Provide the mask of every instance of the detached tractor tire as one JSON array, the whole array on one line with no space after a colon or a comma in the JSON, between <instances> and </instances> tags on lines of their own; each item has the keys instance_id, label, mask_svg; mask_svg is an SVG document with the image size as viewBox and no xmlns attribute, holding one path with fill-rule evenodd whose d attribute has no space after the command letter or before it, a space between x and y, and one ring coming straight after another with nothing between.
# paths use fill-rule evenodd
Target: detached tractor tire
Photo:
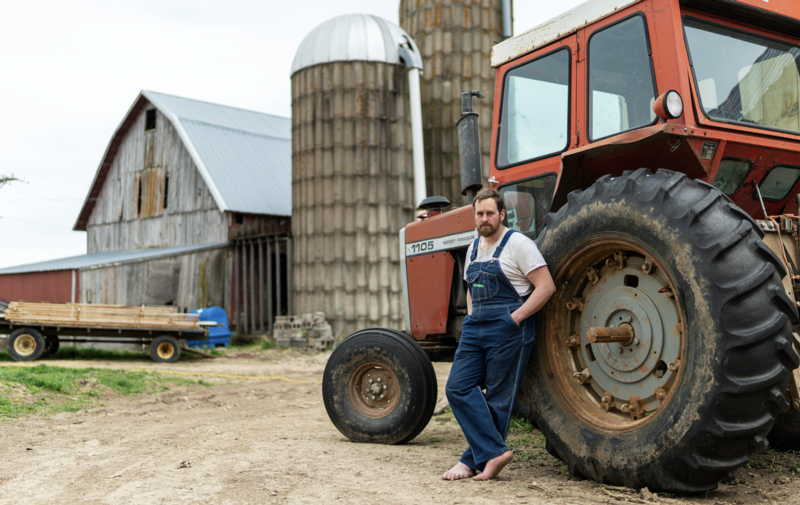
<instances>
[{"instance_id":1,"label":"detached tractor tire","mask_svg":"<svg viewBox=\"0 0 800 505\"><path fill-rule=\"evenodd\" d=\"M546 217L546 225L537 243L552 272L558 291L540 313L537 345L521 388L534 421L547 438L547 450L566 463L571 474L610 484L663 491L699 492L716 488L719 481L733 476L753 452L768 447L767 436L776 417L789 408L784 396L790 371L800 360L792 347L792 323L799 315L781 285L784 267L766 245L755 222L714 187L670 171L641 169L618 177L604 176L587 190L570 193L566 206ZM622 326L632 329L633 339L620 342L589 343L587 329Z\"/></svg>"},{"instance_id":2,"label":"detached tractor tire","mask_svg":"<svg viewBox=\"0 0 800 505\"><path fill-rule=\"evenodd\" d=\"M159 362L172 363L177 361L180 357L181 353L181 348L179 342L175 337L168 335L163 335L156 338L151 342L149 350L152 361Z\"/></svg>"},{"instance_id":3,"label":"detached tractor tire","mask_svg":"<svg viewBox=\"0 0 800 505\"><path fill-rule=\"evenodd\" d=\"M431 417L436 403L438 390L436 377L431 361L415 341L395 329L375 328L360 331L346 338L335 348L325 368L322 384L324 403L329 417L338 430L349 439L355 442L390 444L402 444L414 438L425 428Z\"/></svg>"},{"instance_id":4,"label":"detached tractor tire","mask_svg":"<svg viewBox=\"0 0 800 505\"><path fill-rule=\"evenodd\" d=\"M15 361L33 361L39 359L45 351L46 344L43 336L38 330L28 327L24 327L13 331L8 337L7 346L7 350L11 358Z\"/></svg>"}]
</instances>

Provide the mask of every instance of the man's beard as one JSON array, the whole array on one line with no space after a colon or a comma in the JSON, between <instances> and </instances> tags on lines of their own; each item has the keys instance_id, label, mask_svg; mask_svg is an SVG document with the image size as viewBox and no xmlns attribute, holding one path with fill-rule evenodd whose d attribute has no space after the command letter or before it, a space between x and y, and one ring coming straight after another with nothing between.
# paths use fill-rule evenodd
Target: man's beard
<instances>
[{"instance_id":1,"label":"man's beard","mask_svg":"<svg viewBox=\"0 0 800 505\"><path fill-rule=\"evenodd\" d=\"M488 237L492 235L499 229L500 225L498 222L497 226L492 226L489 222L479 226L478 229L479 234L484 237Z\"/></svg>"}]
</instances>

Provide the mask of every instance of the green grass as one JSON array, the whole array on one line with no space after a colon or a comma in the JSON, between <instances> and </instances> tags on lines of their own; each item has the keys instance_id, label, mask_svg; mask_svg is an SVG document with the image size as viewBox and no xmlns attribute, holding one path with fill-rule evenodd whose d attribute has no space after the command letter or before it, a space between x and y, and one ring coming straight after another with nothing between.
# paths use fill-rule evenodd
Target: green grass
<instances>
[{"instance_id":1,"label":"green grass","mask_svg":"<svg viewBox=\"0 0 800 505\"><path fill-rule=\"evenodd\" d=\"M86 368L79 369L56 367L42 364L34 367L0 367L0 417L16 417L26 414L41 413L74 412L97 404L97 400L109 391L121 395L167 391L172 387L195 385L210 386L209 382L147 372L132 372L117 370ZM87 378L91 381L80 381Z\"/></svg>"}]
</instances>

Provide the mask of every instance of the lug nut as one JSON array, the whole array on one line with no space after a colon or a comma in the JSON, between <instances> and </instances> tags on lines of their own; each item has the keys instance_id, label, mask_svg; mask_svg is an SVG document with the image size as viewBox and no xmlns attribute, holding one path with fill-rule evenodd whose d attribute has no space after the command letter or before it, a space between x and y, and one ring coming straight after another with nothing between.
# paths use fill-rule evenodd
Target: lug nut
<instances>
[{"instance_id":1,"label":"lug nut","mask_svg":"<svg viewBox=\"0 0 800 505\"><path fill-rule=\"evenodd\" d=\"M658 391L655 395L658 400L663 402L666 398L666 394L662 391Z\"/></svg>"},{"instance_id":2,"label":"lug nut","mask_svg":"<svg viewBox=\"0 0 800 505\"><path fill-rule=\"evenodd\" d=\"M379 382L381 382L382 379L380 377L376 380Z\"/></svg>"},{"instance_id":3,"label":"lug nut","mask_svg":"<svg viewBox=\"0 0 800 505\"><path fill-rule=\"evenodd\" d=\"M374 400L376 399L376 396L373 395L371 398Z\"/></svg>"},{"instance_id":4,"label":"lug nut","mask_svg":"<svg viewBox=\"0 0 800 505\"><path fill-rule=\"evenodd\" d=\"M386 390L387 388L386 384L385 386L384 384L383 389Z\"/></svg>"},{"instance_id":5,"label":"lug nut","mask_svg":"<svg viewBox=\"0 0 800 505\"><path fill-rule=\"evenodd\" d=\"M381 393L380 398L384 398L384 395L382 394Z\"/></svg>"},{"instance_id":6,"label":"lug nut","mask_svg":"<svg viewBox=\"0 0 800 505\"><path fill-rule=\"evenodd\" d=\"M625 321L628 323L631 323L632 321L632 317L629 315L625 317Z\"/></svg>"},{"instance_id":7,"label":"lug nut","mask_svg":"<svg viewBox=\"0 0 800 505\"><path fill-rule=\"evenodd\" d=\"M638 339L634 339L634 345L639 345L640 343Z\"/></svg>"},{"instance_id":8,"label":"lug nut","mask_svg":"<svg viewBox=\"0 0 800 505\"><path fill-rule=\"evenodd\" d=\"M370 384L374 382L373 381L371 378L369 381Z\"/></svg>"},{"instance_id":9,"label":"lug nut","mask_svg":"<svg viewBox=\"0 0 800 505\"><path fill-rule=\"evenodd\" d=\"M620 408L620 410L624 413L629 413L630 409L630 405L628 404L623 404Z\"/></svg>"}]
</instances>

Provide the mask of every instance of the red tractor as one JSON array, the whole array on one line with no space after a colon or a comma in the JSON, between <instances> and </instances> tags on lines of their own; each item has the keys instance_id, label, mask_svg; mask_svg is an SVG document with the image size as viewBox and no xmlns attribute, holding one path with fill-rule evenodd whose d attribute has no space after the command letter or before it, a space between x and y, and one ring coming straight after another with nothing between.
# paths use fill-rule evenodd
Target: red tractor
<instances>
[{"instance_id":1,"label":"red tractor","mask_svg":"<svg viewBox=\"0 0 800 505\"><path fill-rule=\"evenodd\" d=\"M593 0L557 18L494 47L491 63L496 69L489 186L506 196L507 226L534 239L547 262L559 290L537 316L537 342L515 407L546 435L548 452L565 462L571 474L627 487L687 492L707 491L731 476L770 441L789 448L800 448L800 402L797 377L798 266L797 203L800 181L800 4L793 0ZM431 361L450 361L457 347L461 325L467 311L463 273L466 248L476 237L471 206L444 211L448 201L434 197L422 202L426 217L400 231L407 330L371 328L349 336L337 346L325 371L323 390L326 409L337 428L353 441L397 444L413 439L428 424L438 394ZM459 130L463 193L470 196L481 186L475 115L470 106L474 92L466 92Z\"/></svg>"}]
</instances>

